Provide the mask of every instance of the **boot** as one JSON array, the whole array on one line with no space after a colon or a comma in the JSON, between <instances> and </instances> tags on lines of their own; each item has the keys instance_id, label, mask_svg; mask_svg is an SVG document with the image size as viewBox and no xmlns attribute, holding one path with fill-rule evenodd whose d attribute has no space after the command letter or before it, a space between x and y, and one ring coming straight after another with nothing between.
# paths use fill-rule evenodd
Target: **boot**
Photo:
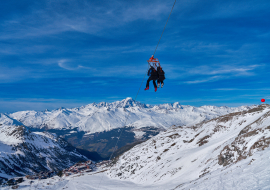
<instances>
[{"instance_id":1,"label":"boot","mask_svg":"<svg viewBox=\"0 0 270 190\"><path fill-rule=\"evenodd\" d=\"M161 89L163 87L164 83L162 83L161 85Z\"/></svg>"},{"instance_id":2,"label":"boot","mask_svg":"<svg viewBox=\"0 0 270 190\"><path fill-rule=\"evenodd\" d=\"M149 87L147 87L143 90L149 90Z\"/></svg>"},{"instance_id":3,"label":"boot","mask_svg":"<svg viewBox=\"0 0 270 190\"><path fill-rule=\"evenodd\" d=\"M155 91L156 93L157 89L155 86Z\"/></svg>"},{"instance_id":4,"label":"boot","mask_svg":"<svg viewBox=\"0 0 270 190\"><path fill-rule=\"evenodd\" d=\"M159 88L160 84L159 82L157 88Z\"/></svg>"}]
</instances>

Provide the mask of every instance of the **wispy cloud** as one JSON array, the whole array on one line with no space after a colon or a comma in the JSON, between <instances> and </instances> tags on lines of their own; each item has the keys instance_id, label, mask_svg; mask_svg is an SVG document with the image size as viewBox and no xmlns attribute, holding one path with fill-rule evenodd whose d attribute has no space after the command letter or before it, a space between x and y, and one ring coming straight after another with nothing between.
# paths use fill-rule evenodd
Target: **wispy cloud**
<instances>
[{"instance_id":1,"label":"wispy cloud","mask_svg":"<svg viewBox=\"0 0 270 190\"><path fill-rule=\"evenodd\" d=\"M248 91L252 89L246 89L232 88L217 88L219 89L214 89L212 90L223 91L241 91L244 90L242 91L248 90Z\"/></svg>"},{"instance_id":2,"label":"wispy cloud","mask_svg":"<svg viewBox=\"0 0 270 190\"><path fill-rule=\"evenodd\" d=\"M17 67L13 68L5 67L0 66L0 83L15 82L20 80L24 78L25 75L30 75L28 74L32 72L31 71L27 69L21 67Z\"/></svg>"},{"instance_id":3,"label":"wispy cloud","mask_svg":"<svg viewBox=\"0 0 270 190\"><path fill-rule=\"evenodd\" d=\"M250 65L244 66L230 65L216 66L218 65L214 65L210 66L200 66L189 70L188 72L191 74L208 75L227 74L241 76L249 75L253 75L254 73L250 71L252 71L259 67L263 67L265 65Z\"/></svg>"},{"instance_id":4,"label":"wispy cloud","mask_svg":"<svg viewBox=\"0 0 270 190\"><path fill-rule=\"evenodd\" d=\"M179 70L180 70L182 74L178 75L174 74L175 77L187 78L191 77L197 79L195 80L187 81L182 83L191 84L193 84L211 82L217 81L219 80L232 78L239 77L244 77L256 75L255 69L259 68L260 67L264 67L264 65L251 65L245 66L229 65L219 66L215 65L209 66L203 65L205 66L199 66L194 68L190 68L182 69L183 68L177 69L177 68L169 70L170 72L175 73L175 71L179 71L177 72L180 73Z\"/></svg>"},{"instance_id":5,"label":"wispy cloud","mask_svg":"<svg viewBox=\"0 0 270 190\"><path fill-rule=\"evenodd\" d=\"M75 70L78 68L71 68L66 66L65 63L69 62L67 61L69 60L63 59L58 62L59 67L60 67L67 70Z\"/></svg>"},{"instance_id":6,"label":"wispy cloud","mask_svg":"<svg viewBox=\"0 0 270 190\"><path fill-rule=\"evenodd\" d=\"M37 2L35 9L22 17L12 18L2 23L3 30L10 30L11 32L1 34L0 39L12 39L33 38L52 35L70 31L75 31L90 34L100 35L100 31L105 32L110 28L115 28L140 19L147 20L158 20L170 10L171 3L160 1L157 3L153 1L152 2L144 3L140 1L132 3L133 2L118 1L102 3L97 3L89 1L81 1L79 2L74 0L66 1L63 0L59 1L45 1L45 3L41 5ZM12 30L12 28L20 28L20 31ZM129 6L131 2L133 5Z\"/></svg>"},{"instance_id":7,"label":"wispy cloud","mask_svg":"<svg viewBox=\"0 0 270 190\"><path fill-rule=\"evenodd\" d=\"M28 97L39 97L59 99L63 98L84 99L87 104L90 95L92 100L106 101L109 97L126 97L136 93L135 84L140 83L147 70L146 60L150 57L154 50L174 1L152 0L138 0L134 1L118 0L113 1L61 0L41 0L33 2L16 0L14 1L0 1L0 7L5 7L0 12L0 96L17 98ZM180 97L182 101L194 99L201 99L190 104L201 105L204 100L218 100L209 103L216 105L223 102L236 101L232 96L243 94L259 94L258 89L267 95L268 90L262 88L270 85L267 78L269 69L269 26L268 21L270 4L269 0L254 1L250 0L205 0L177 1L155 56L160 60L166 74L165 86L156 93L154 91L140 92L140 98L145 99L145 103L176 100ZM217 96L221 94L228 95L228 101Z\"/></svg>"},{"instance_id":8,"label":"wispy cloud","mask_svg":"<svg viewBox=\"0 0 270 190\"><path fill-rule=\"evenodd\" d=\"M244 1L245 0L231 1L233 0L225 1L220 0L212 1L203 1L197 0L195 1L191 1L193 2L187 1L181 2L181 11L182 15L190 15L190 20L197 20L222 19L238 17L245 18L243 17L248 17L253 14L252 13L266 10L270 8L269 4L267 0L260 0L260 3L256 3L254 4L252 0L248 0ZM197 10L198 14L194 14Z\"/></svg>"},{"instance_id":9,"label":"wispy cloud","mask_svg":"<svg viewBox=\"0 0 270 190\"><path fill-rule=\"evenodd\" d=\"M112 82L113 81L101 80L95 80L91 81L92 84L103 85L107 85L107 84Z\"/></svg>"},{"instance_id":10,"label":"wispy cloud","mask_svg":"<svg viewBox=\"0 0 270 190\"><path fill-rule=\"evenodd\" d=\"M221 78L220 76L212 76L214 77L211 77L204 79L199 80L187 81L183 83L192 84L202 83L209 82L213 82Z\"/></svg>"},{"instance_id":11,"label":"wispy cloud","mask_svg":"<svg viewBox=\"0 0 270 190\"><path fill-rule=\"evenodd\" d=\"M90 67L81 65L77 65L73 63L74 61L66 59L62 59L58 61L58 66L66 70L79 72L84 73L88 73L88 75L96 76L101 77L107 77L111 76L118 77L132 77L140 75L140 76L145 73L147 69L147 65L145 66L134 66L130 65L126 66L127 65L119 66L113 66L113 65L109 67ZM72 65L73 65L73 67L69 66Z\"/></svg>"},{"instance_id":12,"label":"wispy cloud","mask_svg":"<svg viewBox=\"0 0 270 190\"><path fill-rule=\"evenodd\" d=\"M214 89L212 90L223 91L269 91L270 89L270 88L251 88L247 89L249 88L244 89L240 88L216 88L218 89Z\"/></svg>"},{"instance_id":13,"label":"wispy cloud","mask_svg":"<svg viewBox=\"0 0 270 190\"><path fill-rule=\"evenodd\" d=\"M89 70L92 69L90 70L95 71L98 69L91 67L79 65L75 66L76 67L69 66L69 63L75 62L74 61L67 59L62 59L58 61L58 66L64 69L72 71L77 70L85 70L85 69ZM74 65L74 64L75 63L71 64Z\"/></svg>"}]
</instances>

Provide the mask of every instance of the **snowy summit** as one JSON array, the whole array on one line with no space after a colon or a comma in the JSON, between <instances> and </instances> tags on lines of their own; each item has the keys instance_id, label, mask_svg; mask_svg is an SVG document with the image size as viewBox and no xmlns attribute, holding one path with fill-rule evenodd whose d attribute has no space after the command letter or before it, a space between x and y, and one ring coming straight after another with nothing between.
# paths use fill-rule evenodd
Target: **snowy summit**
<instances>
[{"instance_id":1,"label":"snowy summit","mask_svg":"<svg viewBox=\"0 0 270 190\"><path fill-rule=\"evenodd\" d=\"M10 117L21 122L26 126L36 128L59 129L68 129L77 128L81 131L84 131L90 133L100 132L112 129L119 128L126 126L132 126L138 128L151 126L152 127L159 127L165 129L173 125L190 126L203 121L211 119L229 113L251 109L253 106L244 106L232 108L223 106L222 107L210 106L204 106L198 107L182 105L178 103L154 105L145 104L135 101L131 98L127 98L123 100L110 103L105 102L88 104L88 105L77 108L63 108L55 110L42 112L34 111L22 111L9 114ZM128 115L129 115L127 123L125 123Z\"/></svg>"}]
</instances>

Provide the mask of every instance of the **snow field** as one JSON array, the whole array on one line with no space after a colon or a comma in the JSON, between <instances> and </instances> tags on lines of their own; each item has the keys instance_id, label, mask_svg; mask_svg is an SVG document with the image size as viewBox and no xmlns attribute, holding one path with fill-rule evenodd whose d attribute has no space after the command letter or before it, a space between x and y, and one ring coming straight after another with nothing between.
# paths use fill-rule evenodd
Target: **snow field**
<instances>
[{"instance_id":1,"label":"snow field","mask_svg":"<svg viewBox=\"0 0 270 190\"><path fill-rule=\"evenodd\" d=\"M25 182L21 183L18 189L23 190L39 189L42 190L110 190L136 190L138 189L145 190L214 190L220 189L227 190L247 190L245 189L254 190L266 190L270 189L270 167L266 167L270 165L270 147L263 152L257 152L252 156L229 167L220 168L213 172L207 174L200 178L183 183L179 180L176 179L160 184L155 183L151 185L139 184L126 180L112 179L103 173L78 175L60 178L56 175L53 179L35 180L31 187L30 185L30 180L26 180ZM7 187L1 189L5 190L10 189Z\"/></svg>"},{"instance_id":2,"label":"snow field","mask_svg":"<svg viewBox=\"0 0 270 190\"><path fill-rule=\"evenodd\" d=\"M224 166L218 164L220 152L227 145L229 145L235 141L238 137L240 132L245 128L249 126L256 128L264 128L270 120L264 116L269 114L270 109L267 108L260 112L247 113L244 115L239 114L231 117L228 121L221 118L200 124L195 129L187 128L176 128L170 129L135 147L122 155L117 163L107 174L113 178L118 178L124 180L129 180L139 184L167 184L176 181L183 184L197 179L222 168L224 168ZM246 147L239 150L250 150L248 149L263 136L259 133L250 137L243 138L243 146ZM231 158L235 163L240 155L234 152L236 158ZM261 123L254 125L258 119L261 119ZM222 125L222 129L218 127ZM259 151L254 149L254 152Z\"/></svg>"}]
</instances>

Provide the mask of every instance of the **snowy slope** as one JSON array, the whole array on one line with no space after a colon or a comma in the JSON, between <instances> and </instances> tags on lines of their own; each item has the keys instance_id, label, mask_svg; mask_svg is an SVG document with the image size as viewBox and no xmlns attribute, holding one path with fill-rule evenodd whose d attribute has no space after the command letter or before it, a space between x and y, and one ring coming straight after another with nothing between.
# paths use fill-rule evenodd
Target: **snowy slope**
<instances>
[{"instance_id":1,"label":"snowy slope","mask_svg":"<svg viewBox=\"0 0 270 190\"><path fill-rule=\"evenodd\" d=\"M32 188L57 190L64 189L71 190L75 189L86 190L109 190L113 189L118 190L134 189L151 190L186 190L190 189L197 190L214 190L218 189L231 190L257 190L270 189L270 181L269 177L270 171L270 146L270 129L269 125L270 121L270 105L262 105L258 107L247 111L230 114L206 121L191 127L179 127L175 126L141 144L136 146L121 156L113 167L104 173L97 172L58 178L36 181L32 184ZM30 185L29 181L25 181L20 185L19 189L30 189Z\"/></svg>"},{"instance_id":2,"label":"snowy slope","mask_svg":"<svg viewBox=\"0 0 270 190\"><path fill-rule=\"evenodd\" d=\"M173 125L182 125L191 126L205 120L212 119L225 114L239 111L248 110L255 106L243 106L234 108L226 107L204 106L200 107L186 106L181 105L177 102L173 104L164 104L153 106L144 104L137 102L130 98L127 98L123 100L110 103L102 102L98 104L94 103L78 108L74 108L70 109L62 108L56 110L40 112L34 111L23 111L10 114L9 116L23 123L25 126L37 128L62 129L66 129L77 128L81 131L92 133L105 131L117 128L123 127L127 116L129 115L127 122L127 126L133 126L137 128L146 127L150 126L155 127L167 128Z\"/></svg>"},{"instance_id":3,"label":"snowy slope","mask_svg":"<svg viewBox=\"0 0 270 190\"><path fill-rule=\"evenodd\" d=\"M29 174L35 172L50 170L57 170L65 168L81 160L85 160L87 159L77 152L76 153L76 149L61 139L60 139L49 133L37 132L31 132L27 127L4 114L0 114L0 177L8 178L14 176L19 176Z\"/></svg>"},{"instance_id":4,"label":"snowy slope","mask_svg":"<svg viewBox=\"0 0 270 190\"><path fill-rule=\"evenodd\" d=\"M214 172L205 175L205 176L181 185L181 180L174 180L160 184L145 185L136 183L126 180L119 180L114 178L110 178L103 173L92 174L92 173L81 175L75 175L67 177L61 177L63 178L56 177L38 181L39 180L34 180L34 184L30 185L30 180L27 180L19 185L19 189L24 190L34 189L47 190L72 190L76 189L81 190L149 190L216 190L220 189L225 190L270 190L270 181L269 177L270 169L270 161L269 157L270 153L270 149L268 147L263 153L257 152L250 158L240 161L231 167L218 169ZM9 187L3 187L2 190L9 190Z\"/></svg>"},{"instance_id":5,"label":"snowy slope","mask_svg":"<svg viewBox=\"0 0 270 190\"><path fill-rule=\"evenodd\" d=\"M178 189L191 189L202 190L207 189L212 190L221 189L230 190L238 189L236 190L248 189L253 190L270 188L269 178L270 168L267 167L270 163L269 135L269 127L270 106L261 106L257 109L246 112L231 114L206 122L200 124L192 128L183 128L175 127L162 134L160 134L147 142L134 148L122 156L117 164L108 174L115 177L111 178L104 174L100 173L95 174L91 173L78 176L79 175L53 179L35 181L31 188L36 187L40 189L65 189L69 190L78 189L84 190L93 189L118 189ZM21 189L30 189L29 180L21 184ZM149 157L152 155L158 159L141 159L144 157ZM233 145L236 149L223 152ZM248 153L246 158L239 159L240 155L244 155ZM227 164L222 163L221 160L227 160ZM119 176L115 174L119 172L123 174ZM141 151L148 151L144 155ZM208 135L208 138L202 138ZM122 176L122 180L118 179Z\"/></svg>"},{"instance_id":6,"label":"snowy slope","mask_svg":"<svg viewBox=\"0 0 270 190\"><path fill-rule=\"evenodd\" d=\"M190 182L206 176L210 179L213 172L216 177L226 168L231 171L230 167L233 167L235 163L239 163L243 160L249 161L259 159L252 156L257 152L259 152L269 158L270 154L269 146L270 142L270 107L267 105L262 105L257 108L242 112L228 114L206 122L201 123L191 127L173 127L141 144L136 146L121 156L116 164L107 174L113 178L131 181L137 184L149 185L160 184L175 184L175 180L179 185L179 189L185 186L194 187L198 188L200 184L191 186ZM241 163L246 165L246 161ZM201 182L206 183L202 179Z\"/></svg>"}]
</instances>

